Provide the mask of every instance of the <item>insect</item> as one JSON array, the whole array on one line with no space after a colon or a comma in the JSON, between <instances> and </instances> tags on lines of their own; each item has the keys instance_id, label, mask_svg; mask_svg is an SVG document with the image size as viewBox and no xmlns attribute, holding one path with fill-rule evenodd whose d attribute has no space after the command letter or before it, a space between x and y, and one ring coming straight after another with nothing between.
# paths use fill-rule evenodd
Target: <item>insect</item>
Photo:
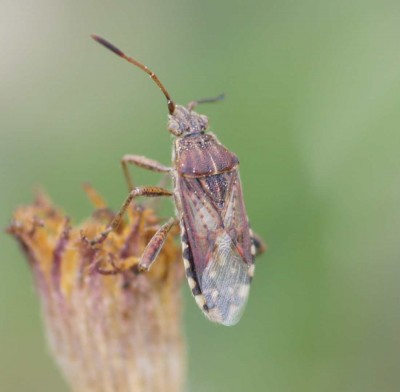
<instances>
[{"instance_id":1,"label":"insect","mask_svg":"<svg viewBox=\"0 0 400 392\"><path fill-rule=\"evenodd\" d=\"M238 169L239 162L237 157L220 143L214 134L206 132L208 125L208 118L192 110L199 104L221 100L223 96L190 102L186 107L175 104L167 91L156 75L146 66L125 54L119 49L101 37L92 34L93 39L127 61L146 72L162 91L167 100L169 114L168 119L168 130L175 138L172 159L172 167L168 167L158 162L142 156L126 155L121 160L122 166L130 191L121 209L103 232L90 243L94 244L104 240L110 232L118 227L125 212L132 200L138 196L155 197L169 196L174 198L176 209L176 217L170 219L162 225L149 242L142 255L138 267L140 271L148 271L161 249L170 230L176 225L180 225L184 267L189 286L198 305L209 320L225 325L234 325L239 321L247 301L250 286L254 273L254 257L265 249L260 238L254 234L250 228L244 204ZM134 187L128 169L128 163L152 171L171 174L173 184L173 192L163 188L154 186Z\"/></svg>"}]
</instances>

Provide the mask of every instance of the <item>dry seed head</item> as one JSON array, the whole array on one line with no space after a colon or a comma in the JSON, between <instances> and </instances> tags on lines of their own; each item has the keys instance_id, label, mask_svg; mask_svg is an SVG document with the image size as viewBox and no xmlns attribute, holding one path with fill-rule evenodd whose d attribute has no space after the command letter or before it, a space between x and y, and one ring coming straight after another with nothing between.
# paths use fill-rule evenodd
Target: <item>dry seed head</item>
<instances>
[{"instance_id":1,"label":"dry seed head","mask_svg":"<svg viewBox=\"0 0 400 392\"><path fill-rule=\"evenodd\" d=\"M151 272L143 274L134 273L131 267L135 265L146 244L159 225L159 220L154 210L137 208L130 211L127 223L94 250L82 239L81 232L90 237L99 233L112 214L100 197L91 188L87 188L90 198L99 208L94 215L78 227L72 227L61 211L52 205L48 198L41 195L34 204L17 209L8 231L19 243L30 264L42 305L49 343L53 354L72 390L78 392L113 392L117 391L154 392L180 392L183 387L185 368L185 353L181 327L181 309L180 286L183 274L180 251L170 235ZM109 275L100 274L99 270L111 271L119 268L120 273Z\"/></svg>"}]
</instances>

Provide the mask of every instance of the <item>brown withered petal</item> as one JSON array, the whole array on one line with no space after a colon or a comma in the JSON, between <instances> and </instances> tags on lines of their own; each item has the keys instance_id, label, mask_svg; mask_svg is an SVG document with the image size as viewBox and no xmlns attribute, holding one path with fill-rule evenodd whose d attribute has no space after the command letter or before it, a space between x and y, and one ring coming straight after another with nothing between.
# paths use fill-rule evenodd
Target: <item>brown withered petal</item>
<instances>
[{"instance_id":1,"label":"brown withered petal","mask_svg":"<svg viewBox=\"0 0 400 392\"><path fill-rule=\"evenodd\" d=\"M46 196L40 195L32 205L21 207L14 212L13 221L8 230L19 243L30 265L41 301L48 339L54 356L72 390L78 392L178 392L183 389L185 369L185 350L182 335L180 285L183 275L180 251L171 234L166 241L165 245L151 271L147 273L135 273L134 268L141 253L159 225L159 219L153 209L137 206L129 210L127 222L94 249L84 238L92 238L101 232L112 215L99 195L87 185L86 190L96 209L94 215L78 227L73 227L61 210L54 206Z\"/></svg>"}]
</instances>

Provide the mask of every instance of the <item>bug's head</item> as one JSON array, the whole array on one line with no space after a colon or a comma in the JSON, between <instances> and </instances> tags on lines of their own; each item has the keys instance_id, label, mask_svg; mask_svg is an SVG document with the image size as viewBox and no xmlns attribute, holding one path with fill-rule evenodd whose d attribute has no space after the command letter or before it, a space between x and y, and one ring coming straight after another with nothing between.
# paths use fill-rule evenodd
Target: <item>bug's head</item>
<instances>
[{"instance_id":1,"label":"bug's head","mask_svg":"<svg viewBox=\"0 0 400 392\"><path fill-rule=\"evenodd\" d=\"M178 137L182 137L193 134L203 133L208 127L208 120L207 116L199 114L195 112L190 109L180 105L176 105L173 113L169 115L168 125L168 129L173 135Z\"/></svg>"}]
</instances>

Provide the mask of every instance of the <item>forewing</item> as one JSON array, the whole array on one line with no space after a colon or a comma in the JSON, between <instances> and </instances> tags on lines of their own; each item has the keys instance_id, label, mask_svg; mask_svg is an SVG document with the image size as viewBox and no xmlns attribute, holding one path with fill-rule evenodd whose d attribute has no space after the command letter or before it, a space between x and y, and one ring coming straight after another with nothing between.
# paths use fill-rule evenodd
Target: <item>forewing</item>
<instances>
[{"instance_id":1,"label":"forewing","mask_svg":"<svg viewBox=\"0 0 400 392\"><path fill-rule=\"evenodd\" d=\"M251 242L248 225L243 203L239 177L236 171L198 178L180 178L180 186L183 214L182 233L186 271L192 291L198 304L209 318L213 321L227 325L232 325L238 322L246 304L248 295L249 287L254 271L254 266L251 254Z\"/></svg>"}]
</instances>

